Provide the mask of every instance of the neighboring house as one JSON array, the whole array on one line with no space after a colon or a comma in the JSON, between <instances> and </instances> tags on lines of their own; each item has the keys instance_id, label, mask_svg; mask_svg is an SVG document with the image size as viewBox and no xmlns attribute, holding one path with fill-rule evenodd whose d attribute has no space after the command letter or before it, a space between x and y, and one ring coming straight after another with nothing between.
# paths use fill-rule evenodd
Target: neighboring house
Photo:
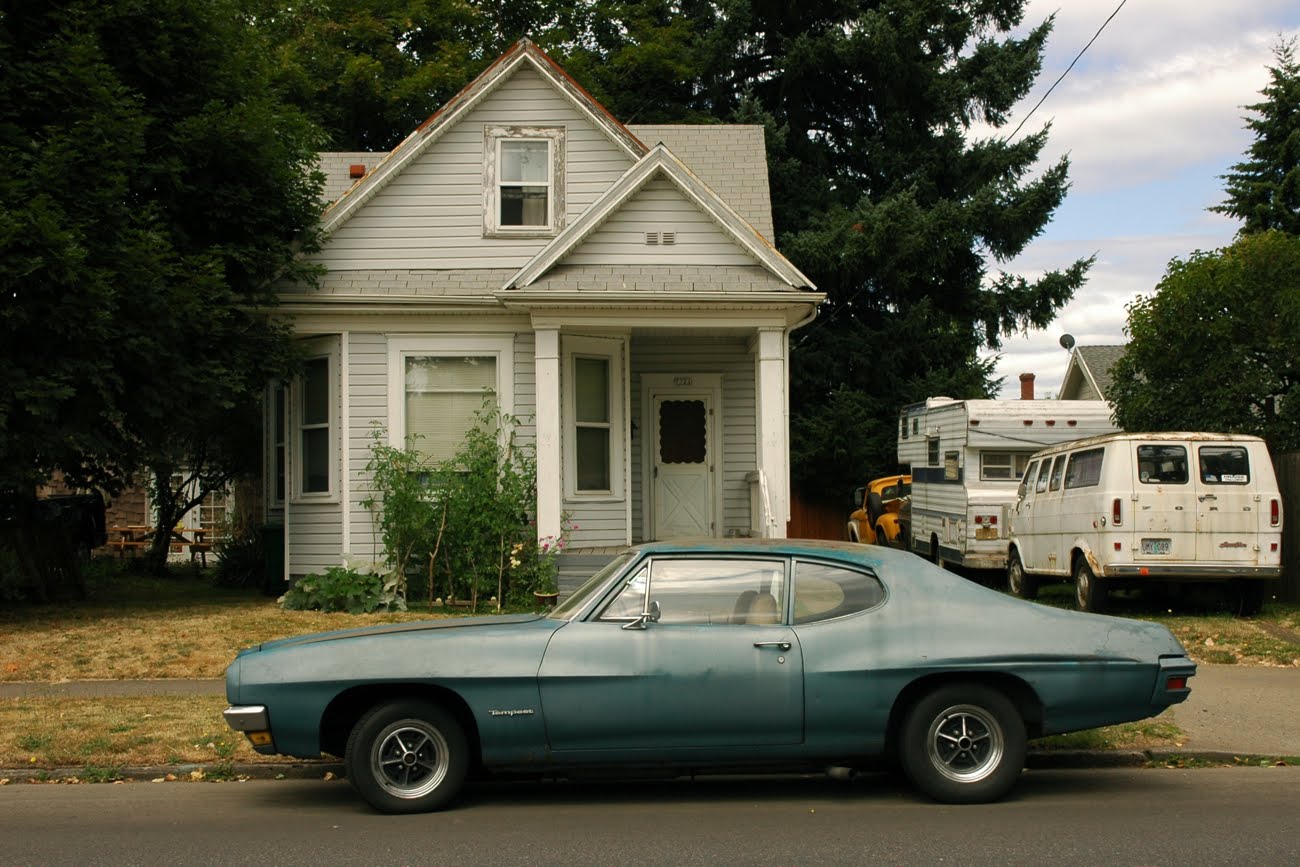
<instances>
[{"instance_id":1,"label":"neighboring house","mask_svg":"<svg viewBox=\"0 0 1300 867\"><path fill-rule=\"evenodd\" d=\"M1058 398L1065 400L1109 400L1107 393L1112 381L1111 371L1115 363L1123 356L1126 347L1122 345L1099 345L1095 346L1074 346L1062 382Z\"/></svg>"},{"instance_id":2,"label":"neighboring house","mask_svg":"<svg viewBox=\"0 0 1300 867\"><path fill-rule=\"evenodd\" d=\"M530 41L515 45L389 154L325 154L320 162L338 196L324 214L325 246L309 259L327 268L318 288L282 286L282 310L309 351L303 378L273 393L267 439L268 517L286 526L286 575L297 576L338 564L343 555L380 556L372 514L361 504L370 494L365 468L377 426L395 446L413 442L436 460L454 453L487 391L522 422L519 434L536 445L539 487L538 536L557 536L566 515L574 525L569 548L594 550L652 539L738 535L784 536L789 513L788 394L789 335L812 319L823 296L774 246L762 128L750 126L623 126Z\"/></svg>"}]
</instances>

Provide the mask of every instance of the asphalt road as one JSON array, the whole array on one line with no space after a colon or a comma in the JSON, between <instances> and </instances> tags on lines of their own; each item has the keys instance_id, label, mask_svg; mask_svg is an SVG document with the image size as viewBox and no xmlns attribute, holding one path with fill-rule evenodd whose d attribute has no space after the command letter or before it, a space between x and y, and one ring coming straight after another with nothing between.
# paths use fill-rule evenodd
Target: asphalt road
<instances>
[{"instance_id":1,"label":"asphalt road","mask_svg":"<svg viewBox=\"0 0 1300 867\"><path fill-rule=\"evenodd\" d=\"M472 786L454 809L430 816L388 817L372 813L342 781L281 781L96 785L11 784L0 788L0 864L312 864L565 864L783 864L927 863L992 864L1300 864L1300 827L1295 806L1300 790L1300 768L1221 768L1189 770L1029 771L1008 800L991 806L951 807L928 803L886 775L866 775L848 783L801 777L626 783L497 783Z\"/></svg>"}]
</instances>

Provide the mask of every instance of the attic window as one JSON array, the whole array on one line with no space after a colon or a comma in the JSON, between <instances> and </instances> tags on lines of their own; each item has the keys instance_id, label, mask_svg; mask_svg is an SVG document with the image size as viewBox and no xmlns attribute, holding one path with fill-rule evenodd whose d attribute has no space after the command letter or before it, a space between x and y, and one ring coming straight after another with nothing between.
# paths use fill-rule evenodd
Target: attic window
<instances>
[{"instance_id":1,"label":"attic window","mask_svg":"<svg viewBox=\"0 0 1300 867\"><path fill-rule=\"evenodd\" d=\"M551 237L564 227L564 129L536 127L486 127L484 138L484 184L483 200L485 237Z\"/></svg>"}]
</instances>

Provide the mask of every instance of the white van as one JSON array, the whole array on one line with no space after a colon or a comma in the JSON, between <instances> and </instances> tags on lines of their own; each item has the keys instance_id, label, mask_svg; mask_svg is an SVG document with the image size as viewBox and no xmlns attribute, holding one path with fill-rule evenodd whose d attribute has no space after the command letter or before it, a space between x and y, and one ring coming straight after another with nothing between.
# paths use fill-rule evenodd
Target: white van
<instances>
[{"instance_id":1,"label":"white van","mask_svg":"<svg viewBox=\"0 0 1300 867\"><path fill-rule=\"evenodd\" d=\"M1206 433L1119 433L1055 445L1032 455L1021 481L1012 515L1007 565L1010 591L1024 598L1035 598L1042 577L1073 579L1077 608L1090 611L1103 610L1108 590L1154 581L1230 581L1235 604L1244 613L1257 613L1269 588L1267 580L1281 577L1282 504L1274 469L1264 441L1256 437Z\"/></svg>"}]
</instances>

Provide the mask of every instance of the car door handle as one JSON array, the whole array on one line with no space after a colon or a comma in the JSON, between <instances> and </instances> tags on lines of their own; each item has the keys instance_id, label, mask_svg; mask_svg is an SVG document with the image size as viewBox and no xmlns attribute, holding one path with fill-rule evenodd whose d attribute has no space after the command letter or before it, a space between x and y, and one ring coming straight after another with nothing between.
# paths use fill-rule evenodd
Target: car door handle
<instances>
[{"instance_id":1,"label":"car door handle","mask_svg":"<svg viewBox=\"0 0 1300 867\"><path fill-rule=\"evenodd\" d=\"M757 648L768 647L776 647L784 652L791 650L792 644L787 641L768 641L766 642L755 642L753 646Z\"/></svg>"}]
</instances>

